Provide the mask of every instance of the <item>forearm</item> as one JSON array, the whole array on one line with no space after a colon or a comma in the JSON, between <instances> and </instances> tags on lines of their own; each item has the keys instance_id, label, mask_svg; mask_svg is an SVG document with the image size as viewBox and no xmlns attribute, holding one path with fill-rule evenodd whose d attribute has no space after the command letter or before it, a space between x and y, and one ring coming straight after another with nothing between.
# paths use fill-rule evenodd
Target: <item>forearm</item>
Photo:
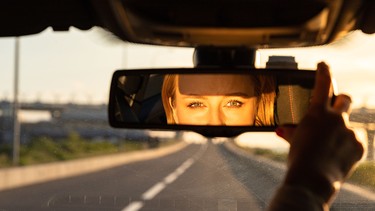
<instances>
[{"instance_id":1,"label":"forearm","mask_svg":"<svg viewBox=\"0 0 375 211\"><path fill-rule=\"evenodd\" d=\"M293 210L314 211L318 211L323 210L321 211L329 210L328 204L320 197L318 197L305 187L297 186L283 185L277 192L268 208L269 211L276 211Z\"/></svg>"},{"instance_id":2,"label":"forearm","mask_svg":"<svg viewBox=\"0 0 375 211\"><path fill-rule=\"evenodd\" d=\"M269 210L273 211L278 210L301 210L308 211L325 210L329 210L329 206L339 188L334 186L335 181L330 180L328 175L320 174L318 170L313 170L312 166L305 165L304 168L299 168L295 166L290 168L282 185L274 197L270 205Z\"/></svg>"}]
</instances>

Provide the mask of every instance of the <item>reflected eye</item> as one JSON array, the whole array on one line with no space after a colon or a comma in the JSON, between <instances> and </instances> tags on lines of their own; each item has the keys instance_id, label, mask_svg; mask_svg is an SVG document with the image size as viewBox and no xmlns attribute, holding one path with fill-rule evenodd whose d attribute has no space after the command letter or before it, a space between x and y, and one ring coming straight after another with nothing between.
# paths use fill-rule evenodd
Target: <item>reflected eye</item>
<instances>
[{"instance_id":1,"label":"reflected eye","mask_svg":"<svg viewBox=\"0 0 375 211\"><path fill-rule=\"evenodd\" d=\"M201 102L191 102L193 103L189 103L187 107L192 108L196 108L205 107L205 105Z\"/></svg>"},{"instance_id":2,"label":"reflected eye","mask_svg":"<svg viewBox=\"0 0 375 211\"><path fill-rule=\"evenodd\" d=\"M237 108L241 107L244 103L238 100L231 100L224 106L227 107L232 107Z\"/></svg>"}]
</instances>

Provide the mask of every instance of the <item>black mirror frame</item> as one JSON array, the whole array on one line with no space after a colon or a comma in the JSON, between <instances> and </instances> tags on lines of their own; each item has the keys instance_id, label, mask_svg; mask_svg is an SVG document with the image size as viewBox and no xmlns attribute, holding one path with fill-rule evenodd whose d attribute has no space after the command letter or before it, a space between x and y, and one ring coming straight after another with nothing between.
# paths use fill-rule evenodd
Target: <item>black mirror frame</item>
<instances>
[{"instance_id":1,"label":"black mirror frame","mask_svg":"<svg viewBox=\"0 0 375 211\"><path fill-rule=\"evenodd\" d=\"M234 137L245 132L265 132L274 131L277 126L213 126L191 125L171 125L149 124L145 125L133 123L127 123L118 121L114 115L116 106L115 101L115 89L117 85L117 80L119 76L126 75L158 74L210 73L214 73L216 74L227 73L242 74L251 72L253 74L271 75L286 80L281 80L281 84L285 84L294 85L298 84L298 85L312 89L315 81L315 71L310 70L282 69L260 68L238 67L234 68L230 67L227 68L223 67L218 68L216 67L197 67L193 68L174 68L152 69L143 69L121 70L114 72L111 83L108 110L109 123L111 127L118 128L162 130L174 130L193 131L201 134L207 137ZM289 79L293 76L292 80Z\"/></svg>"}]
</instances>

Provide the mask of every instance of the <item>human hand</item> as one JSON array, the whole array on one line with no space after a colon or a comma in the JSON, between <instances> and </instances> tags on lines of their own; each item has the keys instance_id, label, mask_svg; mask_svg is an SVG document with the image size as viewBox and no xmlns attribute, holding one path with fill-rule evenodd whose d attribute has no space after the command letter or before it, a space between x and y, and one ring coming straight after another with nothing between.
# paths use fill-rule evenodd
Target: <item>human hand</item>
<instances>
[{"instance_id":1,"label":"human hand","mask_svg":"<svg viewBox=\"0 0 375 211\"><path fill-rule=\"evenodd\" d=\"M357 140L353 131L347 127L345 119L343 115L347 113L350 107L351 101L350 97L343 95L337 96L333 105L331 105L331 96L330 92L331 84L331 78L329 68L325 63L318 63L316 79L313 96L309 110L305 116L297 127L285 126L280 126L275 132L290 143L290 148L288 160L288 170L284 185L305 188L317 197L324 203L329 205L332 201L336 192L340 187L342 183L349 175L353 167L361 158L364 152L362 144Z\"/></svg>"}]
</instances>

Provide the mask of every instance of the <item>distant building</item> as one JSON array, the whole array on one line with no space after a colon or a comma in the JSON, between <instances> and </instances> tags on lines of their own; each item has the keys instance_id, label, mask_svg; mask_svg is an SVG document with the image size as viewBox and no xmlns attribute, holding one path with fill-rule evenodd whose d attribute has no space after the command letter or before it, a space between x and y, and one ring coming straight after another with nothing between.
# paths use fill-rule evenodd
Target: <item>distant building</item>
<instances>
[{"instance_id":1,"label":"distant building","mask_svg":"<svg viewBox=\"0 0 375 211\"><path fill-rule=\"evenodd\" d=\"M350 116L350 121L354 122L363 123L375 123L375 109L371 109L363 107L358 109L353 109Z\"/></svg>"},{"instance_id":2,"label":"distant building","mask_svg":"<svg viewBox=\"0 0 375 211\"><path fill-rule=\"evenodd\" d=\"M7 143L11 142L13 135L12 130L13 132L13 127L12 110L12 106L10 102L6 101L0 101L0 144L3 143Z\"/></svg>"},{"instance_id":3,"label":"distant building","mask_svg":"<svg viewBox=\"0 0 375 211\"><path fill-rule=\"evenodd\" d=\"M36 122L21 122L21 143L26 143L36 137L45 136L57 139L68 137L70 133L74 132L87 139L106 139L114 141L122 139L147 139L148 135L147 131L136 130L114 129L109 126L107 115L107 105L54 104L29 103L21 105L21 111L44 111L50 113L50 117L48 121L45 120ZM0 104L0 144L5 143L12 143L13 130L12 107L12 103L3 100Z\"/></svg>"}]
</instances>

